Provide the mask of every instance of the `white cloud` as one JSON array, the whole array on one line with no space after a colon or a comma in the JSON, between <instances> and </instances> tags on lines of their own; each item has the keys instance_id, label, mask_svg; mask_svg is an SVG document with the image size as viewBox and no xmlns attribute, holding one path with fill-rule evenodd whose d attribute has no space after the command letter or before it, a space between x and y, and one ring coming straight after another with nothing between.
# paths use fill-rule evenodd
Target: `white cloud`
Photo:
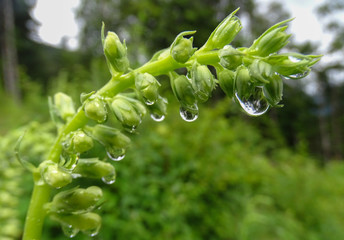
<instances>
[{"instance_id":1,"label":"white cloud","mask_svg":"<svg viewBox=\"0 0 344 240\"><path fill-rule=\"evenodd\" d=\"M75 49L77 46L77 38L79 31L76 21L75 22L74 9L80 4L80 0L38 0L36 6L32 12L32 15L38 22L42 23L38 29L38 34L42 42L53 45L57 45L61 44L62 39L65 38L67 42L66 43L68 48Z\"/></svg>"}]
</instances>

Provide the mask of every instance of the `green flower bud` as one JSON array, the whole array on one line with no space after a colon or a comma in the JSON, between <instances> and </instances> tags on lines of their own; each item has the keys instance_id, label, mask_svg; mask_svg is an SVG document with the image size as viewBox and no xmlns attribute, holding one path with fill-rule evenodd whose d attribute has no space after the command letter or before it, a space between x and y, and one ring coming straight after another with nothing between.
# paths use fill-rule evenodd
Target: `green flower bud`
<instances>
[{"instance_id":1,"label":"green flower bud","mask_svg":"<svg viewBox=\"0 0 344 240\"><path fill-rule=\"evenodd\" d=\"M92 138L88 136L85 132L81 130L76 130L78 131L71 132L71 133L67 135L66 139L63 143L64 150L65 150L70 153L81 153L85 152L89 150L93 147L93 142Z\"/></svg>"},{"instance_id":2,"label":"green flower bud","mask_svg":"<svg viewBox=\"0 0 344 240\"><path fill-rule=\"evenodd\" d=\"M286 45L287 45L289 41L288 41L291 35L284 33L288 26L280 27L284 24L292 20L293 19L290 19L283 21L274 25L264 32L259 38L255 40L249 49L249 50L252 54L257 55L264 57L269 55L278 51Z\"/></svg>"},{"instance_id":3,"label":"green flower bud","mask_svg":"<svg viewBox=\"0 0 344 240\"><path fill-rule=\"evenodd\" d=\"M215 81L214 77L210 71L207 66L202 65L194 64L191 70L191 78L192 86L195 92L196 97L199 102L203 102L207 101L210 96L212 91L215 87Z\"/></svg>"},{"instance_id":4,"label":"green flower bud","mask_svg":"<svg viewBox=\"0 0 344 240\"><path fill-rule=\"evenodd\" d=\"M110 66L110 70L113 75L119 72L126 72L129 66L129 61L127 57L127 48L125 42L121 43L120 40L117 35L113 32L108 32L103 44L104 49L104 53L106 57L107 61Z\"/></svg>"},{"instance_id":5,"label":"green flower bud","mask_svg":"<svg viewBox=\"0 0 344 240\"><path fill-rule=\"evenodd\" d=\"M135 84L136 88L141 94L144 99L146 104L149 105L154 104L158 97L158 88L161 86L154 76L148 73L140 73L136 76L135 80Z\"/></svg>"},{"instance_id":6,"label":"green flower bud","mask_svg":"<svg viewBox=\"0 0 344 240\"><path fill-rule=\"evenodd\" d=\"M60 192L55 195L51 203L48 204L50 212L63 213L71 213L78 214L91 211L96 205L102 197L103 195L102 191L99 187L95 186L91 186L86 189L80 188L75 188Z\"/></svg>"},{"instance_id":7,"label":"green flower bud","mask_svg":"<svg viewBox=\"0 0 344 240\"><path fill-rule=\"evenodd\" d=\"M231 42L236 36L242 28L242 26L240 21L235 15L234 17L235 13L239 10L239 8L234 11L221 22L212 33L209 38L205 44L201 49L207 50L220 49Z\"/></svg>"},{"instance_id":8,"label":"green flower bud","mask_svg":"<svg viewBox=\"0 0 344 240\"><path fill-rule=\"evenodd\" d=\"M277 54L269 56L266 60L268 63L272 65L274 71L283 76L287 78L294 79L298 79L307 76L310 71L310 67L320 60L321 55L306 55L295 53L286 53L282 54Z\"/></svg>"},{"instance_id":9,"label":"green flower bud","mask_svg":"<svg viewBox=\"0 0 344 240\"><path fill-rule=\"evenodd\" d=\"M278 103L282 100L283 94L283 82L280 76L276 75L273 75L273 77L271 77L269 83L265 84L263 88L263 93L266 99L270 105L274 107L278 105Z\"/></svg>"},{"instance_id":10,"label":"green flower bud","mask_svg":"<svg viewBox=\"0 0 344 240\"><path fill-rule=\"evenodd\" d=\"M40 173L44 181L49 185L55 188L60 188L65 186L72 182L72 177L70 173L64 171L63 169L59 168L58 164L57 164L50 160L41 163L39 167L40 171Z\"/></svg>"},{"instance_id":11,"label":"green flower bud","mask_svg":"<svg viewBox=\"0 0 344 240\"><path fill-rule=\"evenodd\" d=\"M188 61L191 56L192 56L196 49L194 48L193 47L193 39L192 37L188 39L182 36L194 34L197 31L187 31L179 34L174 41L171 46L171 53L170 53L174 60L180 63L184 63Z\"/></svg>"},{"instance_id":12,"label":"green flower bud","mask_svg":"<svg viewBox=\"0 0 344 240\"><path fill-rule=\"evenodd\" d=\"M127 130L131 131L135 130L137 126L141 123L142 119L142 116L146 113L146 109L145 108L140 101L130 98L122 96L116 96L113 100L111 104L111 107L116 117L122 124Z\"/></svg>"},{"instance_id":13,"label":"green flower bud","mask_svg":"<svg viewBox=\"0 0 344 240\"><path fill-rule=\"evenodd\" d=\"M98 97L91 97L85 102L84 107L85 115L89 118L98 122L98 123L102 123L106 121L107 119L107 111L105 102Z\"/></svg>"},{"instance_id":14,"label":"green flower bud","mask_svg":"<svg viewBox=\"0 0 344 240\"><path fill-rule=\"evenodd\" d=\"M101 218L98 214L91 212L86 212L88 213L80 214L54 214L53 213L52 218L64 225L72 226L73 229L79 230L91 236L95 236L98 233L101 226Z\"/></svg>"},{"instance_id":15,"label":"green flower bud","mask_svg":"<svg viewBox=\"0 0 344 240\"><path fill-rule=\"evenodd\" d=\"M229 98L232 98L234 95L235 77L235 73L232 71L227 69L223 69L223 70L218 72L218 78L219 84L221 88Z\"/></svg>"},{"instance_id":16,"label":"green flower bud","mask_svg":"<svg viewBox=\"0 0 344 240\"><path fill-rule=\"evenodd\" d=\"M230 70L234 70L239 66L242 64L244 54L236 49L235 49L230 45L226 45L224 48L219 51L220 64L225 68L229 69Z\"/></svg>"},{"instance_id":17,"label":"green flower bud","mask_svg":"<svg viewBox=\"0 0 344 240\"><path fill-rule=\"evenodd\" d=\"M271 65L262 60L257 60L256 58L249 67L249 71L252 78L260 82L265 83L269 83L269 80L273 74L274 73Z\"/></svg>"},{"instance_id":18,"label":"green flower bud","mask_svg":"<svg viewBox=\"0 0 344 240\"><path fill-rule=\"evenodd\" d=\"M57 113L62 119L66 121L75 114L75 110L72 98L69 96L61 92L54 94L54 102L57 112Z\"/></svg>"},{"instance_id":19,"label":"green flower bud","mask_svg":"<svg viewBox=\"0 0 344 240\"><path fill-rule=\"evenodd\" d=\"M82 153L87 151L91 149L93 146L93 142L92 138L85 134L86 133L81 130L75 131L72 139L72 143L74 146L74 151L78 153Z\"/></svg>"},{"instance_id":20,"label":"green flower bud","mask_svg":"<svg viewBox=\"0 0 344 240\"><path fill-rule=\"evenodd\" d=\"M130 142L130 138L123 134L117 129L109 127L105 125L97 124L96 126L90 127L86 126L85 129L89 134L90 135L99 142L106 147L111 147L121 149L125 149L129 146Z\"/></svg>"},{"instance_id":21,"label":"green flower bud","mask_svg":"<svg viewBox=\"0 0 344 240\"><path fill-rule=\"evenodd\" d=\"M177 99L181 104L189 106L195 104L196 100L194 94L194 90L193 90L191 82L186 76L182 75L178 75L178 74L174 72L170 74L170 76L171 86L174 94Z\"/></svg>"},{"instance_id":22,"label":"green flower bud","mask_svg":"<svg viewBox=\"0 0 344 240\"><path fill-rule=\"evenodd\" d=\"M167 99L160 96L159 95L158 99L155 104L148 106L149 110L151 114L151 118L154 120L159 122L160 121L164 120L165 116L167 113L167 103L168 103Z\"/></svg>"},{"instance_id":23,"label":"green flower bud","mask_svg":"<svg viewBox=\"0 0 344 240\"><path fill-rule=\"evenodd\" d=\"M237 68L235 78L235 91L239 98L248 98L251 94L251 93L254 88L254 86L251 81L251 77L249 73L249 70L244 66L242 65Z\"/></svg>"},{"instance_id":24,"label":"green flower bud","mask_svg":"<svg viewBox=\"0 0 344 240\"><path fill-rule=\"evenodd\" d=\"M111 175L115 173L115 169L112 164L98 160L97 158L91 158L87 159L79 159L78 163L76 167L73 171L73 173L81 175L83 177L100 179L100 178Z\"/></svg>"}]
</instances>

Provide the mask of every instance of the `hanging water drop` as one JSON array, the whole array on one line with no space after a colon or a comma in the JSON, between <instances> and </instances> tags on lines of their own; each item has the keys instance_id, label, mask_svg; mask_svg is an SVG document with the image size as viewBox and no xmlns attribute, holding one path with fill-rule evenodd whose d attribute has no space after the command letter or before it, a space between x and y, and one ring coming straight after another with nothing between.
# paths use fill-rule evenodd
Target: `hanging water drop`
<instances>
[{"instance_id":1,"label":"hanging water drop","mask_svg":"<svg viewBox=\"0 0 344 240\"><path fill-rule=\"evenodd\" d=\"M122 160L125 156L125 151L124 149L114 148L108 148L106 149L107 155L112 161L118 161Z\"/></svg>"},{"instance_id":2,"label":"hanging water drop","mask_svg":"<svg viewBox=\"0 0 344 240\"><path fill-rule=\"evenodd\" d=\"M249 97L245 98L245 97L240 98L237 92L235 94L236 98L238 101L240 105L248 115L255 116L259 116L263 114L268 110L270 106L265 98L261 87L256 87Z\"/></svg>"},{"instance_id":3,"label":"hanging water drop","mask_svg":"<svg viewBox=\"0 0 344 240\"><path fill-rule=\"evenodd\" d=\"M157 122L160 122L164 120L165 119L165 115L160 115L155 113L151 113L151 115L150 115L153 120Z\"/></svg>"},{"instance_id":4,"label":"hanging water drop","mask_svg":"<svg viewBox=\"0 0 344 240\"><path fill-rule=\"evenodd\" d=\"M62 152L60 156L60 160L59 165L60 167L69 172L73 171L77 165L78 161L80 157L80 154L78 153L69 153L66 151L62 150Z\"/></svg>"},{"instance_id":5,"label":"hanging water drop","mask_svg":"<svg viewBox=\"0 0 344 240\"><path fill-rule=\"evenodd\" d=\"M134 133L136 131L137 127L136 125L131 126L127 125L123 125L124 130L125 130L130 133Z\"/></svg>"},{"instance_id":6,"label":"hanging water drop","mask_svg":"<svg viewBox=\"0 0 344 240\"><path fill-rule=\"evenodd\" d=\"M192 106L181 106L180 109L180 115L184 121L191 122L195 121L198 117L198 107L196 103Z\"/></svg>"},{"instance_id":7,"label":"hanging water drop","mask_svg":"<svg viewBox=\"0 0 344 240\"><path fill-rule=\"evenodd\" d=\"M70 238L72 238L76 236L78 234L79 230L80 229L73 228L73 226L71 225L63 224L62 226L62 230L65 235Z\"/></svg>"},{"instance_id":8,"label":"hanging water drop","mask_svg":"<svg viewBox=\"0 0 344 240\"><path fill-rule=\"evenodd\" d=\"M83 231L83 233L91 237L93 237L97 235L99 233L100 227L97 227L97 228L86 230Z\"/></svg>"},{"instance_id":9,"label":"hanging water drop","mask_svg":"<svg viewBox=\"0 0 344 240\"><path fill-rule=\"evenodd\" d=\"M113 184L116 180L116 173L114 170L112 173L106 176L102 177L102 181L107 184Z\"/></svg>"},{"instance_id":10,"label":"hanging water drop","mask_svg":"<svg viewBox=\"0 0 344 240\"><path fill-rule=\"evenodd\" d=\"M284 78L289 79L298 79L306 77L310 72L310 69L307 69L306 71L299 73L292 74L288 75L282 75Z\"/></svg>"},{"instance_id":11,"label":"hanging water drop","mask_svg":"<svg viewBox=\"0 0 344 240\"><path fill-rule=\"evenodd\" d=\"M298 58L294 56L288 56L288 59L292 62L296 63L301 61L303 59Z\"/></svg>"},{"instance_id":12,"label":"hanging water drop","mask_svg":"<svg viewBox=\"0 0 344 240\"><path fill-rule=\"evenodd\" d=\"M144 103L149 106L150 106L154 104L155 104L156 101L151 101L147 99L144 97L143 96Z\"/></svg>"}]
</instances>

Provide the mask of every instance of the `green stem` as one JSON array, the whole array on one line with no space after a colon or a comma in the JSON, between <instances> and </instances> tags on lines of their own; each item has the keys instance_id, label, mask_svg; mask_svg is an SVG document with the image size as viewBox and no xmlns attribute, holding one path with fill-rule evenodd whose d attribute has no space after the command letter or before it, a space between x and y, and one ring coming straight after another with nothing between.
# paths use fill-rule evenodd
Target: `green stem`
<instances>
[{"instance_id":1,"label":"green stem","mask_svg":"<svg viewBox=\"0 0 344 240\"><path fill-rule=\"evenodd\" d=\"M44 221L46 215L46 211L44 209L44 204L48 202L50 197L51 189L48 185L44 184L39 184L36 182L34 186L33 192L31 198L30 204L26 218L23 237L23 240L40 240L41 238Z\"/></svg>"},{"instance_id":2,"label":"green stem","mask_svg":"<svg viewBox=\"0 0 344 240\"><path fill-rule=\"evenodd\" d=\"M194 57L188 62L184 64L181 64L175 61L171 56L152 62L148 63L133 71L118 77L114 77L96 93L104 97L111 97L135 85L135 75L138 73L142 73L146 72L155 76L165 74L176 69L188 66L193 60L197 59L197 61L203 64L213 64L219 61L217 54L217 51L211 51L207 52L203 52ZM36 179L32 196L26 220L24 231L23 240L41 240L42 229L46 213L43 206L49 201L51 189L47 184L38 184L38 182L43 182ZM71 132L83 127L87 124L88 119L85 115L84 111L80 108L73 118L71 120L61 131L55 141L48 155L48 159L58 163L62 149L61 143L64 137Z\"/></svg>"}]
</instances>

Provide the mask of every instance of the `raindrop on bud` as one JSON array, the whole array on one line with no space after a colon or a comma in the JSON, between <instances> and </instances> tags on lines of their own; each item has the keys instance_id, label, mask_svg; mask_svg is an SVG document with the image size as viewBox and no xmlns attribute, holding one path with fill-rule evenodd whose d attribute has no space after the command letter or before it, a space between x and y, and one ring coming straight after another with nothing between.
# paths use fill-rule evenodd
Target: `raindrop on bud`
<instances>
[{"instance_id":1,"label":"raindrop on bud","mask_svg":"<svg viewBox=\"0 0 344 240\"><path fill-rule=\"evenodd\" d=\"M80 230L72 227L74 226L66 224L62 224L62 230L64 234L65 235L70 238L72 238L76 236L78 233L79 231Z\"/></svg>"},{"instance_id":2,"label":"raindrop on bud","mask_svg":"<svg viewBox=\"0 0 344 240\"><path fill-rule=\"evenodd\" d=\"M151 113L150 115L153 120L157 122L160 122L164 120L165 119L165 115L160 115L155 113Z\"/></svg>"},{"instance_id":3,"label":"raindrop on bud","mask_svg":"<svg viewBox=\"0 0 344 240\"><path fill-rule=\"evenodd\" d=\"M197 104L192 105L194 106L181 106L180 109L180 115L184 121L191 122L195 121L198 117L198 108Z\"/></svg>"},{"instance_id":4,"label":"raindrop on bud","mask_svg":"<svg viewBox=\"0 0 344 240\"><path fill-rule=\"evenodd\" d=\"M102 181L107 184L113 184L116 180L116 173L114 170L112 173L106 176L102 177Z\"/></svg>"},{"instance_id":5,"label":"raindrop on bud","mask_svg":"<svg viewBox=\"0 0 344 240\"><path fill-rule=\"evenodd\" d=\"M240 98L237 92L235 94L236 98L238 101L240 105L247 114L253 116L259 116L263 114L268 110L270 105L268 103L263 94L262 88L260 87L256 87L253 91L248 97L244 97Z\"/></svg>"},{"instance_id":6,"label":"raindrop on bud","mask_svg":"<svg viewBox=\"0 0 344 240\"><path fill-rule=\"evenodd\" d=\"M112 161L118 161L122 160L125 156L125 150L123 149L112 148L108 148L106 149L107 155Z\"/></svg>"}]
</instances>

